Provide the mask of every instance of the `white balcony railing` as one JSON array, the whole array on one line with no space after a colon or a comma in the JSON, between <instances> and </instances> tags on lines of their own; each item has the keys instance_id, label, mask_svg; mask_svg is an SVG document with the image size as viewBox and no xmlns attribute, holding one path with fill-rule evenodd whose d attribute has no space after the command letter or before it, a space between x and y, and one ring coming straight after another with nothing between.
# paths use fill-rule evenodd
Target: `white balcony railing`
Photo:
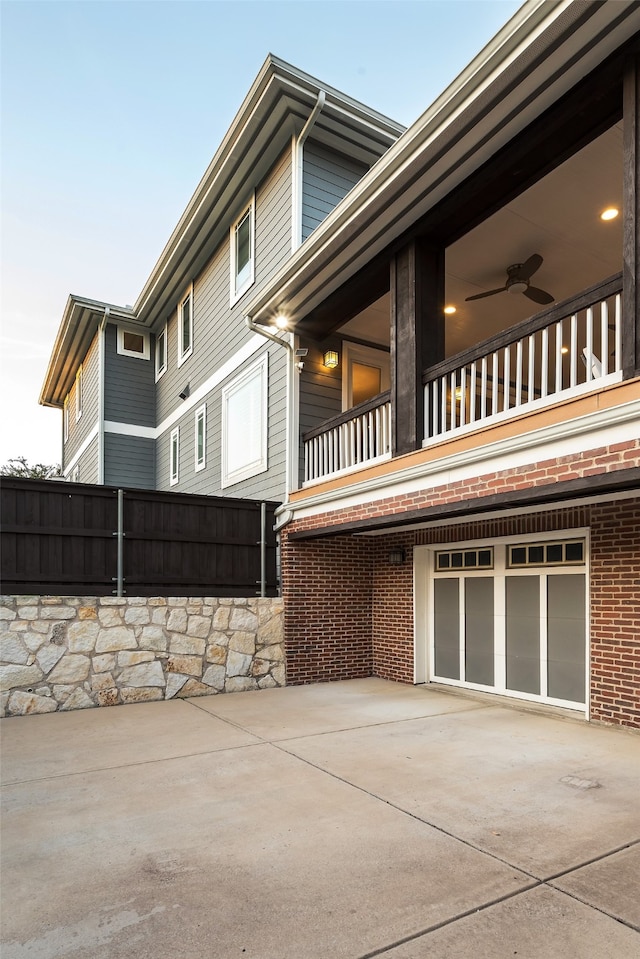
<instances>
[{"instance_id":1,"label":"white balcony railing","mask_svg":"<svg viewBox=\"0 0 640 959\"><path fill-rule=\"evenodd\" d=\"M391 408L388 392L365 404L335 418L305 436L305 483L345 472L362 465L389 458L391 449Z\"/></svg>"},{"instance_id":2,"label":"white balcony railing","mask_svg":"<svg viewBox=\"0 0 640 959\"><path fill-rule=\"evenodd\" d=\"M425 444L439 441L443 437L494 422L597 389L621 378L622 348L621 278L615 277L577 299L553 308L467 352L426 371L424 379L424 400Z\"/></svg>"}]
</instances>

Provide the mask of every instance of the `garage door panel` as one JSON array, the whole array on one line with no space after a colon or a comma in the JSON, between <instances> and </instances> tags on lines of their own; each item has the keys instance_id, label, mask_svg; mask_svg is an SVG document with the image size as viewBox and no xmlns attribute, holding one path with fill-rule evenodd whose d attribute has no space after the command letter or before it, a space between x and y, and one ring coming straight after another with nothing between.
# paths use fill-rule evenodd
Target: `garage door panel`
<instances>
[{"instance_id":1,"label":"garage door panel","mask_svg":"<svg viewBox=\"0 0 640 959\"><path fill-rule=\"evenodd\" d=\"M478 577L465 580L465 677L467 682L490 686L494 686L494 585L492 577Z\"/></svg>"},{"instance_id":2,"label":"garage door panel","mask_svg":"<svg viewBox=\"0 0 640 959\"><path fill-rule=\"evenodd\" d=\"M539 695L541 691L540 686L540 582L538 576L512 576L506 578L506 667L507 689Z\"/></svg>"},{"instance_id":3,"label":"garage door panel","mask_svg":"<svg viewBox=\"0 0 640 959\"><path fill-rule=\"evenodd\" d=\"M547 583L547 618L548 694L553 698L584 703L585 691L585 667L586 663L585 642L585 577L581 574L569 575L549 575Z\"/></svg>"}]
</instances>

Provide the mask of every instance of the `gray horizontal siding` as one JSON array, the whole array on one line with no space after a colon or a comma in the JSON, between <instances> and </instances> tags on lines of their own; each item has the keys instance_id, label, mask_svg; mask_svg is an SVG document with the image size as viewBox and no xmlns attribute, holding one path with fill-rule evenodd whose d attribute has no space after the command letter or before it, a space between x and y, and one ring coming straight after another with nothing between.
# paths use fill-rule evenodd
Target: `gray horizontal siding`
<instances>
[{"instance_id":1,"label":"gray horizontal siding","mask_svg":"<svg viewBox=\"0 0 640 959\"><path fill-rule=\"evenodd\" d=\"M148 489L155 489L155 442L150 439L111 433L106 433L104 441L105 447L105 485L109 485Z\"/></svg>"},{"instance_id":2,"label":"gray horizontal siding","mask_svg":"<svg viewBox=\"0 0 640 959\"><path fill-rule=\"evenodd\" d=\"M310 140L304 145L303 166L302 236L305 240L311 233L338 204L367 171L367 166Z\"/></svg>"},{"instance_id":3,"label":"gray horizontal siding","mask_svg":"<svg viewBox=\"0 0 640 959\"><path fill-rule=\"evenodd\" d=\"M69 395L69 440L63 444L63 471L67 467L97 423L99 408L99 353L99 333L97 333L83 361L83 403L82 416L76 421L76 382L75 380Z\"/></svg>"},{"instance_id":4,"label":"gray horizontal siding","mask_svg":"<svg viewBox=\"0 0 640 959\"><path fill-rule=\"evenodd\" d=\"M105 408L104 415L106 420L151 427L155 426L155 399L154 364L151 350L151 359L145 359L119 354L117 350L117 326L109 323L106 329L105 354Z\"/></svg>"},{"instance_id":5,"label":"gray horizontal siding","mask_svg":"<svg viewBox=\"0 0 640 959\"><path fill-rule=\"evenodd\" d=\"M167 304L168 338L168 368L156 386L156 425L161 426L182 404L177 395L188 382L192 394L247 342L252 335L245 326L243 316L244 298L230 308L230 243L228 233L204 270L194 281L194 349L192 354L178 369L177 362L177 328L176 303ZM291 155L288 149L282 155L267 177L256 189L255 246L255 281L248 296L253 295L282 264L290 254L291 242ZM252 185L248 184L244 200L248 203L252 193Z\"/></svg>"},{"instance_id":6,"label":"gray horizontal siding","mask_svg":"<svg viewBox=\"0 0 640 959\"><path fill-rule=\"evenodd\" d=\"M310 341L300 343L309 349L304 368L299 380L299 433L300 437L299 458L300 480L304 477L304 444L302 438L304 434L342 411L342 388L341 365L330 371L323 366L323 349L338 349L341 355L341 341L337 338L324 342L322 351Z\"/></svg>"},{"instance_id":7,"label":"gray horizontal siding","mask_svg":"<svg viewBox=\"0 0 640 959\"><path fill-rule=\"evenodd\" d=\"M99 438L96 436L79 458L77 465L79 470L78 482L90 484L98 484L99 480Z\"/></svg>"},{"instance_id":8,"label":"gray horizontal siding","mask_svg":"<svg viewBox=\"0 0 640 959\"><path fill-rule=\"evenodd\" d=\"M269 409L268 422L268 470L234 485L222 489L222 390L245 370L254 364L266 351L260 350L206 396L206 467L199 471L195 471L195 416L203 402L192 405L175 424L163 432L156 443L156 485L158 489L202 494L280 500L284 498L286 466L286 369L287 353L282 347L268 347L269 359L268 398ZM179 480L175 486L170 486L170 436L177 425L180 429Z\"/></svg>"}]
</instances>

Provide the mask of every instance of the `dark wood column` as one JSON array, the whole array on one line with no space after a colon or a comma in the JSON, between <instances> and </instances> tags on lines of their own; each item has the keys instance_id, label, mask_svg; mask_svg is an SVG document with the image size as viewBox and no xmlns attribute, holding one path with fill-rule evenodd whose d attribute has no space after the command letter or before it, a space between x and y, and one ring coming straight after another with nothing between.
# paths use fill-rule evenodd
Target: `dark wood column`
<instances>
[{"instance_id":1,"label":"dark wood column","mask_svg":"<svg viewBox=\"0 0 640 959\"><path fill-rule=\"evenodd\" d=\"M444 358L444 249L437 249L418 239L412 241L392 257L390 271L391 315L391 386L393 455L399 455L421 448L424 433L424 409L422 379L423 370Z\"/></svg>"},{"instance_id":2,"label":"dark wood column","mask_svg":"<svg viewBox=\"0 0 640 959\"><path fill-rule=\"evenodd\" d=\"M623 210L624 214L623 235L623 374L626 379L640 374L640 287L638 277L640 263L640 56L636 53L626 62L623 91L623 145L624 159L623 182Z\"/></svg>"}]
</instances>

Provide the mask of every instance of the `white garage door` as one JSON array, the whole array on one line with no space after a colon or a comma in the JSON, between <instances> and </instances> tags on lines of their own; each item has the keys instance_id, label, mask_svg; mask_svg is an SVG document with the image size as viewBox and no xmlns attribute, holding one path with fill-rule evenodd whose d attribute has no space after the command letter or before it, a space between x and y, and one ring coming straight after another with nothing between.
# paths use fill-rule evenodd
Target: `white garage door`
<instances>
[{"instance_id":1,"label":"white garage door","mask_svg":"<svg viewBox=\"0 0 640 959\"><path fill-rule=\"evenodd\" d=\"M586 545L583 537L540 541L518 541L434 548L430 551L429 640L430 676L434 681L464 686L574 708L585 708L587 681L587 610Z\"/></svg>"}]
</instances>

